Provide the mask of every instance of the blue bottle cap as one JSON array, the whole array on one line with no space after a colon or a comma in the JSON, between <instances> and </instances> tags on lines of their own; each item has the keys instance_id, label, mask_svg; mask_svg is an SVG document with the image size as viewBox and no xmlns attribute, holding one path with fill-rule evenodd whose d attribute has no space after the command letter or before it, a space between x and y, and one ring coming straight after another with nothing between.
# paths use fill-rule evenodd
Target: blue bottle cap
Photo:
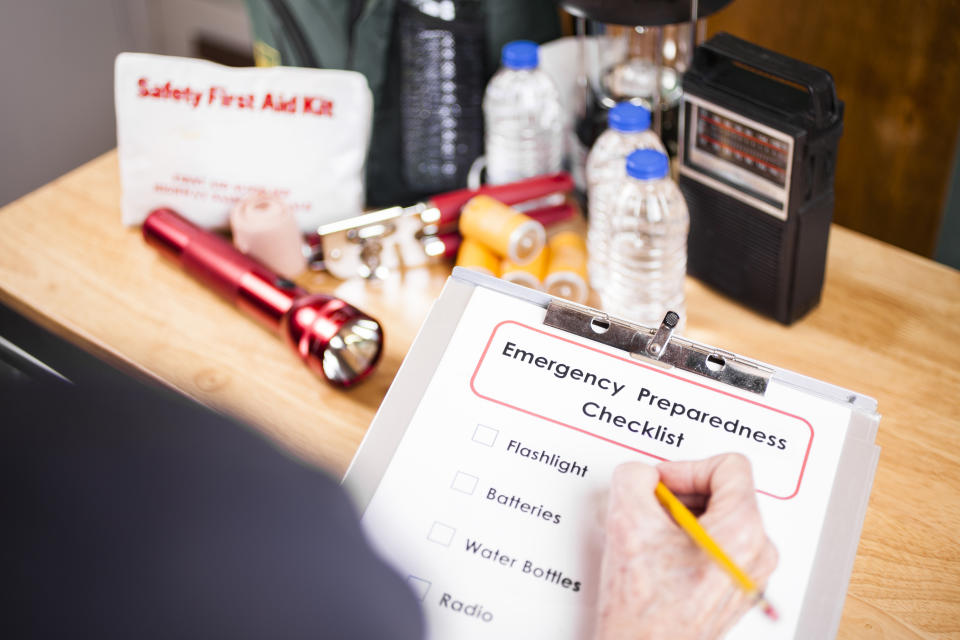
<instances>
[{"instance_id":1,"label":"blue bottle cap","mask_svg":"<svg viewBox=\"0 0 960 640\"><path fill-rule=\"evenodd\" d=\"M627 158L626 163L626 170L628 175L634 178L645 180L659 179L664 177L668 174L669 168L669 161L667 156L663 152L653 149L641 149L633 151Z\"/></svg>"},{"instance_id":2,"label":"blue bottle cap","mask_svg":"<svg viewBox=\"0 0 960 640\"><path fill-rule=\"evenodd\" d=\"M651 115L648 109L641 105L628 102L620 102L610 109L608 116L608 123L611 128L618 131L628 132L643 131L650 128Z\"/></svg>"},{"instance_id":3,"label":"blue bottle cap","mask_svg":"<svg viewBox=\"0 0 960 640\"><path fill-rule=\"evenodd\" d=\"M501 62L503 66L512 69L530 69L538 67L538 45L534 42L526 40L517 40L505 44L502 49Z\"/></svg>"}]
</instances>

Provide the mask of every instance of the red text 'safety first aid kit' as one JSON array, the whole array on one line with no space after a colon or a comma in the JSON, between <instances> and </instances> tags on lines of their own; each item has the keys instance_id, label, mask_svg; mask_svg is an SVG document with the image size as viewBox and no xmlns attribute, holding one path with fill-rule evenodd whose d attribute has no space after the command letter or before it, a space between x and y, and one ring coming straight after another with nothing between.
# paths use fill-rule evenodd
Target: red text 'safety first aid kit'
<instances>
[{"instance_id":1,"label":"red text 'safety first aid kit'","mask_svg":"<svg viewBox=\"0 0 960 640\"><path fill-rule=\"evenodd\" d=\"M363 173L370 132L373 99L365 78L358 72L284 67L260 68L232 68L200 60L125 52L115 59L115 93L119 158L123 192L123 222L129 225L141 224L149 211L159 207L173 207L204 228L226 228L232 207L254 192L281 198L294 213L300 230L314 231L319 225L359 214L363 207Z\"/></svg>"}]
</instances>

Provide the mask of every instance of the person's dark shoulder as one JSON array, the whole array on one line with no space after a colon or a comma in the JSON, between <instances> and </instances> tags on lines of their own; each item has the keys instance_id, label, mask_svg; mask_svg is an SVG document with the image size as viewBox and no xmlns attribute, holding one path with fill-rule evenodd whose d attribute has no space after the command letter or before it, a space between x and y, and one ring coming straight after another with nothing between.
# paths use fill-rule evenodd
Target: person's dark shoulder
<instances>
[{"instance_id":1,"label":"person's dark shoulder","mask_svg":"<svg viewBox=\"0 0 960 640\"><path fill-rule=\"evenodd\" d=\"M80 388L63 384L30 384L0 390L0 480L3 484L6 526L0 528L5 558L8 623L22 638L61 635L111 637L151 637L420 638L423 627L420 611L404 580L384 564L367 545L355 512L341 489L324 473L293 459L246 427L166 391L132 384Z\"/></svg>"}]
</instances>

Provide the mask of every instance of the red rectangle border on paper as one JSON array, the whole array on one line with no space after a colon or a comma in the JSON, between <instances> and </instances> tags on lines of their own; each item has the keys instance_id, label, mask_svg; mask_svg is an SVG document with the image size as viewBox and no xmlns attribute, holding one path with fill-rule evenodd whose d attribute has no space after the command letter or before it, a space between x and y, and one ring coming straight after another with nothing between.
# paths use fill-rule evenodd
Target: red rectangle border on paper
<instances>
[{"instance_id":1,"label":"red rectangle border on paper","mask_svg":"<svg viewBox=\"0 0 960 640\"><path fill-rule=\"evenodd\" d=\"M470 381L470 388L477 397L521 412L573 430L661 461L667 460L654 454L580 428L482 394L476 388L474 384L480 368L499 329L505 325L513 324L550 337L642 368L657 374L662 375L723 395L760 407L803 422L811 431L797 483L793 493L787 496L780 496L758 489L759 493L778 499L785 500L795 497L799 491L812 445L814 430L812 424L804 418L765 404L738 396L682 377L638 361L611 354L601 350L513 320L507 320L499 323L494 327L481 355Z\"/></svg>"}]
</instances>

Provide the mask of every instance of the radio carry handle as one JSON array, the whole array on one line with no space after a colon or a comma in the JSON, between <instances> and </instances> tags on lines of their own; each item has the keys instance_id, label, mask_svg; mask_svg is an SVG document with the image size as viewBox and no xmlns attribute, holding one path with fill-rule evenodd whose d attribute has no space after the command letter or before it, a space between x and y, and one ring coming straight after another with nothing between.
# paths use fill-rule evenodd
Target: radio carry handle
<instances>
[{"instance_id":1,"label":"radio carry handle","mask_svg":"<svg viewBox=\"0 0 960 640\"><path fill-rule=\"evenodd\" d=\"M758 71L803 87L809 95L815 123L819 127L827 127L837 116L837 99L832 76L828 71L768 50L724 32L717 34L697 47L696 54L698 59L695 64L703 68L714 69L726 62L738 63L749 70Z\"/></svg>"}]
</instances>

